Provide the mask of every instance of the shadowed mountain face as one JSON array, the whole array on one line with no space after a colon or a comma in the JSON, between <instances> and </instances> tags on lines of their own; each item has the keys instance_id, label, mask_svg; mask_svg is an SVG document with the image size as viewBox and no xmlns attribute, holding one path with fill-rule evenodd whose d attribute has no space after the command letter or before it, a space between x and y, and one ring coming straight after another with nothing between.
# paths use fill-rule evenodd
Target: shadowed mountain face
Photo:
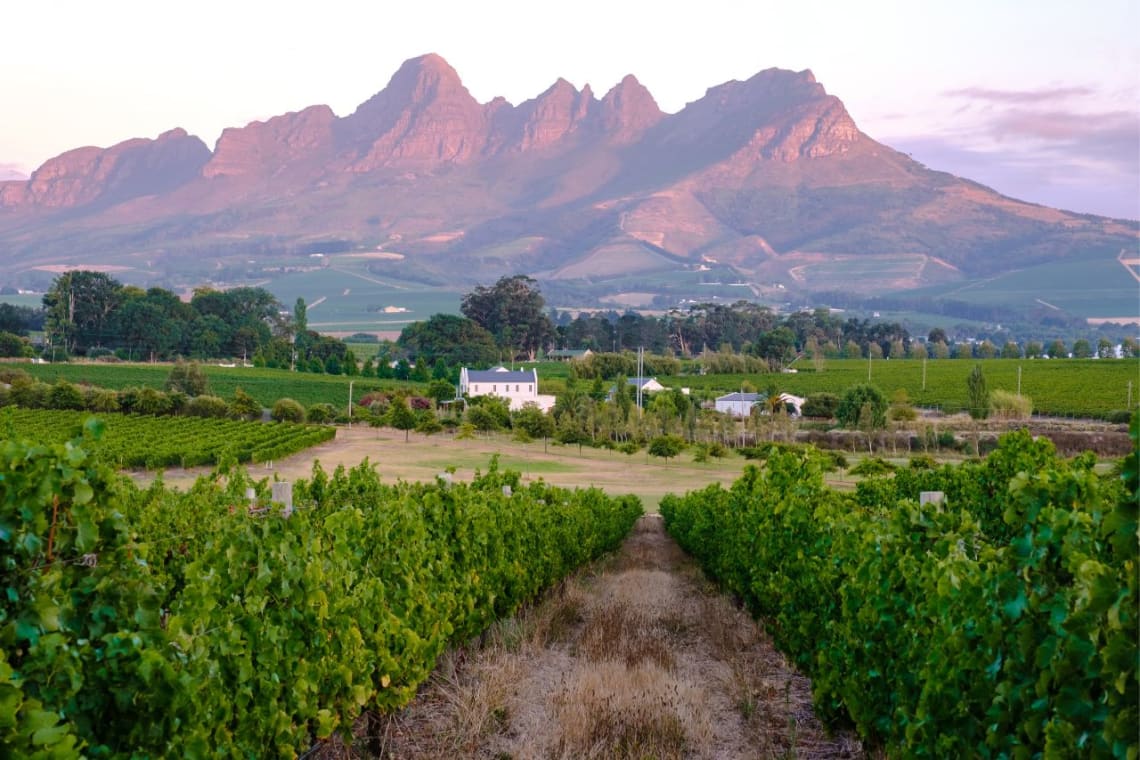
<instances>
[{"instance_id":1,"label":"shadowed mountain face","mask_svg":"<svg viewBox=\"0 0 1140 760\"><path fill-rule=\"evenodd\" d=\"M839 99L827 94L811 73L769 69L741 82L719 84L675 115L664 114L637 79L629 75L602 97L560 79L539 96L514 106L499 97L482 105L469 94L454 69L436 54L406 61L382 90L343 118L323 104L224 131L213 150L180 129L106 148L78 148L46 162L25 181L0 181L0 277L40 266L78 262L135 267L157 280L194 282L234 261L282 260L323 250L400 253L377 260L376 272L461 286L523 271L549 283L570 283L587 297L624 289L647 290L679 273L716 270L763 298L771 287L790 292L820 290L888 291L963 280L1090 253L1109 257L1136 247L1137 223L1069 213L1013 200L967 180L928 169L861 133Z\"/></svg>"}]
</instances>

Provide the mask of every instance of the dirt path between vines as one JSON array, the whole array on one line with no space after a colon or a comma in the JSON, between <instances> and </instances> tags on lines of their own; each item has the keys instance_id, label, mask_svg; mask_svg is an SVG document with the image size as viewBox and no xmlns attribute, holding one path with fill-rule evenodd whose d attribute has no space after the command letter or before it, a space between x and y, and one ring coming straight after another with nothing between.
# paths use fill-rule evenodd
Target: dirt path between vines
<instances>
[{"instance_id":1,"label":"dirt path between vines","mask_svg":"<svg viewBox=\"0 0 1140 760\"><path fill-rule=\"evenodd\" d=\"M828 734L813 713L809 681L792 669L755 622L712 586L663 529L660 515L645 515L619 552L563 585L540 604L494 626L478 643L447 653L413 704L396 716L371 722L352 747L327 747L326 757L537 759L572 758L863 758L860 742L851 733Z\"/></svg>"}]
</instances>

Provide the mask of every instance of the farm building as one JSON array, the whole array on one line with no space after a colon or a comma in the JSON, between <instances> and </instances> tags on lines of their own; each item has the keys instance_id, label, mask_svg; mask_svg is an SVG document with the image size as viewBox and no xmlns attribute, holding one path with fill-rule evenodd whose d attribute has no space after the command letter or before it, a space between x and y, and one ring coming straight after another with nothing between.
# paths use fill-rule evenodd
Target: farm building
<instances>
[{"instance_id":1,"label":"farm building","mask_svg":"<svg viewBox=\"0 0 1140 760\"><path fill-rule=\"evenodd\" d=\"M757 404L763 404L767 398L767 394L744 392L735 392L715 398L715 408L717 412L740 418L746 417L750 415L752 407Z\"/></svg>"},{"instance_id":2,"label":"farm building","mask_svg":"<svg viewBox=\"0 0 1140 760\"><path fill-rule=\"evenodd\" d=\"M715 403L715 411L739 418L747 416L751 413L753 406L758 404L763 405L767 400L767 393L758 393L735 392L716 398ZM790 407L789 412L794 416L799 416L805 399L791 394L782 393L777 396L784 404Z\"/></svg>"},{"instance_id":3,"label":"farm building","mask_svg":"<svg viewBox=\"0 0 1140 760\"><path fill-rule=\"evenodd\" d=\"M657 381L655 377L632 377L627 379L627 384L630 388L631 393L636 394L637 388L640 386L642 394L654 393L665 390L665 387ZM612 401L616 392L616 386L610 386L606 399Z\"/></svg>"},{"instance_id":4,"label":"farm building","mask_svg":"<svg viewBox=\"0 0 1140 760\"><path fill-rule=\"evenodd\" d=\"M477 396L492 395L507 399L511 411L520 409L527 403L533 403L546 412L554 405L555 397L551 395L539 395L538 390L537 370L513 371L500 366L490 370L473 370L462 368L460 374L459 395Z\"/></svg>"}]
</instances>

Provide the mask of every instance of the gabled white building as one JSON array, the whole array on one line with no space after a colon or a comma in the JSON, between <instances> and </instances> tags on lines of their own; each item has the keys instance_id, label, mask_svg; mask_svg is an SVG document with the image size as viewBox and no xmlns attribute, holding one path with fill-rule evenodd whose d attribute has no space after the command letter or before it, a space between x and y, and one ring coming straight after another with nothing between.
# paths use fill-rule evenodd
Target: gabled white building
<instances>
[{"instance_id":1,"label":"gabled white building","mask_svg":"<svg viewBox=\"0 0 1140 760\"><path fill-rule=\"evenodd\" d=\"M740 418L748 417L751 413L752 407L757 404L763 404L766 400L767 394L739 392L735 392L715 398L715 408L717 412Z\"/></svg>"},{"instance_id":2,"label":"gabled white building","mask_svg":"<svg viewBox=\"0 0 1140 760\"><path fill-rule=\"evenodd\" d=\"M507 400L512 411L520 409L527 403L534 403L545 412L554 406L555 397L551 395L539 395L538 390L537 370L512 371L500 366L490 370L470 370L462 367L460 374L459 391L461 396L467 395L472 397L488 395L497 396Z\"/></svg>"}]
</instances>

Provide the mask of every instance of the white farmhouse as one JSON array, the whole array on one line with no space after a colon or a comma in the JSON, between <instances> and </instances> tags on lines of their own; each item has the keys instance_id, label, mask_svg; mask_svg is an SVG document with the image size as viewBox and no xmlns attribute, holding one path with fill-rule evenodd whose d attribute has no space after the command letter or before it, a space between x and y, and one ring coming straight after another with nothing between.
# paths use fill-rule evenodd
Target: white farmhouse
<instances>
[{"instance_id":1,"label":"white farmhouse","mask_svg":"<svg viewBox=\"0 0 1140 760\"><path fill-rule=\"evenodd\" d=\"M717 412L739 418L744 418L749 416L754 405L763 403L768 398L766 394L747 392L734 392L715 398L715 408Z\"/></svg>"},{"instance_id":2,"label":"white farmhouse","mask_svg":"<svg viewBox=\"0 0 1140 760\"><path fill-rule=\"evenodd\" d=\"M512 371L500 366L490 370L473 370L462 368L460 374L459 391L460 395L475 396L493 395L507 400L512 411L520 409L527 403L534 403L545 412L554 406L555 397L551 395L539 395L538 390L537 370Z\"/></svg>"}]
</instances>

